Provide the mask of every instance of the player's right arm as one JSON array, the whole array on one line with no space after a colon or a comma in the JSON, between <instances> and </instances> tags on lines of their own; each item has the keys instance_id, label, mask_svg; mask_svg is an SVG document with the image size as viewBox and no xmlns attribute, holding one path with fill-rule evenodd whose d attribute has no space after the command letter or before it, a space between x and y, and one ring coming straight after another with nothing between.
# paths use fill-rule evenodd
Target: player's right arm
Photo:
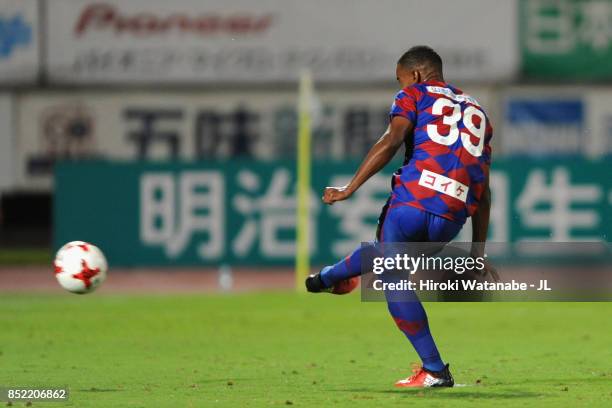
<instances>
[{"instance_id":1,"label":"player's right arm","mask_svg":"<svg viewBox=\"0 0 612 408\"><path fill-rule=\"evenodd\" d=\"M327 204L333 204L334 202L344 200L350 197L362 184L388 164L392 159L401 145L402 145L407 134L411 132L413 128L412 122L407 118L400 116L394 116L391 120L390 124L386 131L370 150L352 179L347 185L339 187L327 187L324 192L323 201Z\"/></svg>"},{"instance_id":2,"label":"player's right arm","mask_svg":"<svg viewBox=\"0 0 612 408\"><path fill-rule=\"evenodd\" d=\"M328 187L324 190L323 201L328 204L347 199L366 181L380 170L391 161L397 151L404 141L406 136L412 132L416 121L416 106L418 94L413 88L405 88L398 92L391 107L390 116L390 124L384 134L370 150L352 179L347 185L339 187Z\"/></svg>"},{"instance_id":3,"label":"player's right arm","mask_svg":"<svg viewBox=\"0 0 612 408\"><path fill-rule=\"evenodd\" d=\"M472 253L477 254L484 253L484 244L487 238L491 203L491 196L488 175L485 180L485 186L478 204L478 208L472 216Z\"/></svg>"}]
</instances>

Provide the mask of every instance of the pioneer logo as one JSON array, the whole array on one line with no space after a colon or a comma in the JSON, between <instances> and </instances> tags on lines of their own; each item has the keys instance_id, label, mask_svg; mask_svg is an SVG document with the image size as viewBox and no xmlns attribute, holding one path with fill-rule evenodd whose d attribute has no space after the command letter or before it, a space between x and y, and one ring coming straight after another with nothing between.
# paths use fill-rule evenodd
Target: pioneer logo
<instances>
[{"instance_id":1,"label":"pioneer logo","mask_svg":"<svg viewBox=\"0 0 612 408\"><path fill-rule=\"evenodd\" d=\"M74 29L77 36L93 31L110 31L116 34L130 34L144 37L152 35L171 33L177 33L203 35L217 35L221 34L238 35L262 33L268 30L273 20L272 14L264 14L256 15L248 12L225 14L220 13L192 14L188 12L178 12L165 15L158 15L151 12L142 12L130 14L123 13L113 5L102 3L89 5L83 10Z\"/></svg>"}]
</instances>

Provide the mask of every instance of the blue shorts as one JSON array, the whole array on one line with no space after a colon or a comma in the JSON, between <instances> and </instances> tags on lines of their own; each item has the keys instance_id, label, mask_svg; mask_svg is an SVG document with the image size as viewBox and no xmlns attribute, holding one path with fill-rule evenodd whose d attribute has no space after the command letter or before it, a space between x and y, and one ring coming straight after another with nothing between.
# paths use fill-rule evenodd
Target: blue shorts
<instances>
[{"instance_id":1,"label":"blue shorts","mask_svg":"<svg viewBox=\"0 0 612 408\"><path fill-rule=\"evenodd\" d=\"M408 205L391 206L387 203L383 209L378 222L377 237L378 242L449 242L458 234L463 225L436 215Z\"/></svg>"}]
</instances>

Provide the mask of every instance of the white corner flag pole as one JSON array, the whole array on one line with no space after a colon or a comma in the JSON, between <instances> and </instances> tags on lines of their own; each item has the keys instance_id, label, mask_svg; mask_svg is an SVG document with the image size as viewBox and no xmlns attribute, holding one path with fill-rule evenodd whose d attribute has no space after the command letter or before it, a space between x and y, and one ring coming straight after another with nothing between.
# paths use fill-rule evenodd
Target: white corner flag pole
<instances>
[{"instance_id":1,"label":"white corner flag pole","mask_svg":"<svg viewBox=\"0 0 612 408\"><path fill-rule=\"evenodd\" d=\"M298 114L297 169L297 197L296 228L297 232L296 251L296 291L301 292L305 291L304 282L310 271L309 245L310 239L310 194L311 172L311 138L313 87L311 72L305 71L300 75L299 88Z\"/></svg>"}]
</instances>

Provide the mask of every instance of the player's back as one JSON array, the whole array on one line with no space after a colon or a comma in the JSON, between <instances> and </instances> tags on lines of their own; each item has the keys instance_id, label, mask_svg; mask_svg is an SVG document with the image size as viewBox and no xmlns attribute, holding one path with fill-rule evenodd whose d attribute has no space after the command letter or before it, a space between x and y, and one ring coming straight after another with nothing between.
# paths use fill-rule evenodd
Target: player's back
<instances>
[{"instance_id":1,"label":"player's back","mask_svg":"<svg viewBox=\"0 0 612 408\"><path fill-rule=\"evenodd\" d=\"M454 221L461 223L476 210L488 176L491 154L490 140L492 136L492 128L490 122L483 109L474 98L445 82L430 81L412 85L402 90L397 94L391 110L391 116L403 116L411 120L414 126L412 137L406 141L406 157L404 165L394 174L392 203L411 205Z\"/></svg>"}]
</instances>

